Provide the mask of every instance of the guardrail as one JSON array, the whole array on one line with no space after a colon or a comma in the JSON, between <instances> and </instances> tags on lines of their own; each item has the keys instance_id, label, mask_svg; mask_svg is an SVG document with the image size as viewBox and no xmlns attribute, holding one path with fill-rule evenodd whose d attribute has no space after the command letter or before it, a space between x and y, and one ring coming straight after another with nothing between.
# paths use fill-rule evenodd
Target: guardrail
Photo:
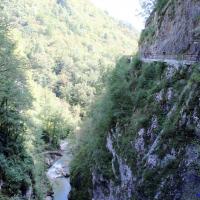
<instances>
[{"instance_id":1,"label":"guardrail","mask_svg":"<svg viewBox=\"0 0 200 200\"><path fill-rule=\"evenodd\" d=\"M185 61L183 60L187 61L196 62L194 63L198 62L196 63L200 62L200 55L188 54L181 55L165 54L155 54L145 53L140 56L143 57L145 59L153 59L166 60L166 59L170 60Z\"/></svg>"}]
</instances>

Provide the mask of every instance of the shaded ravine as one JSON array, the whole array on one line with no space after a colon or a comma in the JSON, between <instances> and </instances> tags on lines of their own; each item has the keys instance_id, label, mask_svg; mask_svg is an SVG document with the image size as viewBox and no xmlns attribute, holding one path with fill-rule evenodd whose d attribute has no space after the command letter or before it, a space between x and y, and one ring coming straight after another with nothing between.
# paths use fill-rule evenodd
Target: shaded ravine
<instances>
[{"instance_id":1,"label":"shaded ravine","mask_svg":"<svg viewBox=\"0 0 200 200\"><path fill-rule=\"evenodd\" d=\"M47 176L52 186L53 194L53 200L68 200L68 197L71 190L70 180L69 171L70 173L69 166L69 165L72 159L72 154L69 141L65 140L66 141L61 141L60 147L63 152L63 156L57 161L54 163L52 167L50 167L47 173Z\"/></svg>"}]
</instances>

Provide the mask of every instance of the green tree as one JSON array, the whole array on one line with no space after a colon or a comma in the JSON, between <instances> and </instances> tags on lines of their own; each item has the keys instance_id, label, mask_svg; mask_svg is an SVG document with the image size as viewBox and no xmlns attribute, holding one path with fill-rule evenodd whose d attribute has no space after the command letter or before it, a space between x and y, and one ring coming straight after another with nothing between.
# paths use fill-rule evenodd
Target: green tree
<instances>
[{"instance_id":1,"label":"green tree","mask_svg":"<svg viewBox=\"0 0 200 200\"><path fill-rule=\"evenodd\" d=\"M140 4L142 9L141 15L145 17L146 18L148 18L154 8L155 8L156 0L140 0Z\"/></svg>"},{"instance_id":2,"label":"green tree","mask_svg":"<svg viewBox=\"0 0 200 200\"><path fill-rule=\"evenodd\" d=\"M23 114L25 110L29 107L31 102L31 98L27 88L24 71L24 64L19 61L16 57L14 50L14 45L8 36L8 29L6 25L3 20L0 20L0 72L1 70L0 77L0 179L3 183L1 193L9 196L10 197L17 194L24 195L33 181L32 176L32 170L33 162L31 158L28 154L25 147L25 141L26 127Z\"/></svg>"}]
</instances>

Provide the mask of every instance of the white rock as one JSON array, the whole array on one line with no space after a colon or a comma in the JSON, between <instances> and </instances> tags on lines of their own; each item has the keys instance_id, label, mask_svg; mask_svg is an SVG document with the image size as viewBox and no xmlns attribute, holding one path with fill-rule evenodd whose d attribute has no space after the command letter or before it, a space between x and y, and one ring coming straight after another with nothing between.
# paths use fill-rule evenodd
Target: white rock
<instances>
[{"instance_id":1,"label":"white rock","mask_svg":"<svg viewBox=\"0 0 200 200\"><path fill-rule=\"evenodd\" d=\"M159 160L157 155L149 155L148 159L147 160L148 165L152 167L156 167L158 164L158 162Z\"/></svg>"}]
</instances>

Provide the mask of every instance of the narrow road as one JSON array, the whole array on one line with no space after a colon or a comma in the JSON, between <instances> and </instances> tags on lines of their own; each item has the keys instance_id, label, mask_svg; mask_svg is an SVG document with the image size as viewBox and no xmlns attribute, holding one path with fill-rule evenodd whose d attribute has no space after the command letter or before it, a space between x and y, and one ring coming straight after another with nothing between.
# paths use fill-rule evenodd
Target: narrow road
<instances>
[{"instance_id":1,"label":"narrow road","mask_svg":"<svg viewBox=\"0 0 200 200\"><path fill-rule=\"evenodd\" d=\"M170 65L176 66L177 67L181 65L192 65L198 63L198 61L184 60L169 59L165 58L167 59L151 58L142 58L141 56L141 60L146 63L157 62L162 62L166 63Z\"/></svg>"}]
</instances>

